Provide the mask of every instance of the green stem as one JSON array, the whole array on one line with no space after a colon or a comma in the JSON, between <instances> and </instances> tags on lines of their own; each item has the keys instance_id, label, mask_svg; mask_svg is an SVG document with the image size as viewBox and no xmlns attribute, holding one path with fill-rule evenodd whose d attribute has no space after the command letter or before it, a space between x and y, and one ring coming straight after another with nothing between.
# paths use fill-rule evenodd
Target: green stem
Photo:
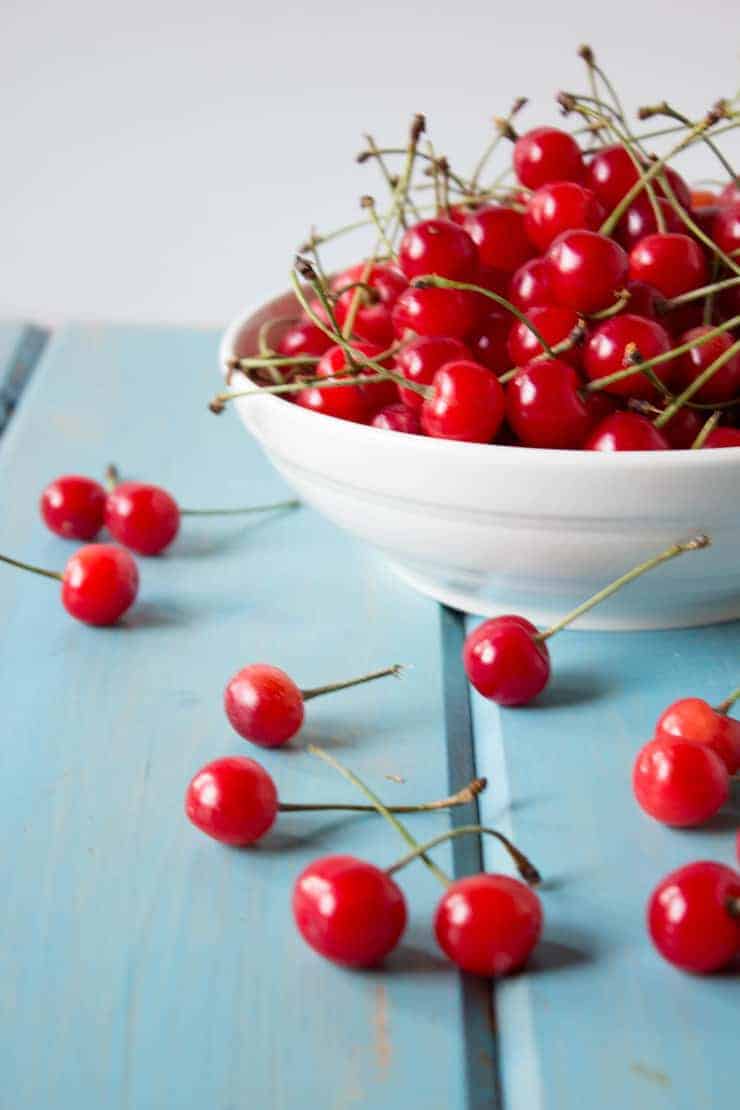
<instances>
[{"instance_id":1,"label":"green stem","mask_svg":"<svg viewBox=\"0 0 740 1110\"><path fill-rule=\"evenodd\" d=\"M675 120L687 127L692 127L692 121L664 101L660 104L652 107L638 109L638 119L649 119L656 115L661 115ZM701 135L702 140L717 158L731 178L736 178L736 173L732 166L721 151L709 136Z\"/></svg>"},{"instance_id":2,"label":"green stem","mask_svg":"<svg viewBox=\"0 0 740 1110\"><path fill-rule=\"evenodd\" d=\"M715 706L715 710L720 714L727 715L736 702L740 699L740 685L728 695L722 702Z\"/></svg>"},{"instance_id":3,"label":"green stem","mask_svg":"<svg viewBox=\"0 0 740 1110\"><path fill-rule=\"evenodd\" d=\"M454 808L472 803L479 794L486 788L487 782L486 778L476 778L455 794L448 797L425 803L385 807L392 813L404 815L439 811ZM341 811L363 813L377 813L377 805L347 804L343 803L329 804L293 804L280 802L277 808L282 812L308 812Z\"/></svg>"},{"instance_id":4,"label":"green stem","mask_svg":"<svg viewBox=\"0 0 740 1110\"><path fill-rule=\"evenodd\" d=\"M740 275L740 265L730 256L720 249L713 239L704 232L679 202L671 185L666 175L660 172L659 181L667 199L678 216L685 225L692 233L697 238L718 258L737 275Z\"/></svg>"},{"instance_id":5,"label":"green stem","mask_svg":"<svg viewBox=\"0 0 740 1110\"><path fill-rule=\"evenodd\" d=\"M710 538L705 535L698 535L689 541L674 544L662 552L640 564L598 592L569 613L561 620L536 636L536 641L543 642L572 623L576 619L614 594L624 586L633 581L645 573L687 552L702 549L710 545Z\"/></svg>"},{"instance_id":6,"label":"green stem","mask_svg":"<svg viewBox=\"0 0 740 1110\"><path fill-rule=\"evenodd\" d=\"M695 439L691 445L691 450L697 450L703 447L707 439L718 423L722 414L721 410L712 413L704 423Z\"/></svg>"},{"instance_id":7,"label":"green stem","mask_svg":"<svg viewBox=\"0 0 740 1110\"><path fill-rule=\"evenodd\" d=\"M242 515L294 508L301 506L300 500L292 499L269 504L256 506L232 508L200 509L193 509L181 508L179 513L183 516L221 516Z\"/></svg>"},{"instance_id":8,"label":"green stem","mask_svg":"<svg viewBox=\"0 0 740 1110\"><path fill-rule=\"evenodd\" d=\"M561 354L570 350L581 342L587 332L584 321L579 321L569 335L551 348L552 355L557 358ZM499 384L505 384L514 378L521 368L516 365L498 377ZM545 352L543 352L530 361L534 362L551 357Z\"/></svg>"},{"instance_id":9,"label":"green stem","mask_svg":"<svg viewBox=\"0 0 740 1110\"><path fill-rule=\"evenodd\" d=\"M218 414L222 412L225 404L238 399L269 394L279 395L293 393L309 388L337 388L357 384L367 384L387 380L387 375L383 373L368 375L349 375L344 377L330 378L311 378L303 381L288 383L284 385L262 386L255 384L252 388L218 394L209 404L211 411Z\"/></svg>"},{"instance_id":10,"label":"green stem","mask_svg":"<svg viewBox=\"0 0 740 1110\"><path fill-rule=\"evenodd\" d=\"M666 311L705 297L715 293L720 292L733 287L740 283L740 276L736 276L719 281L714 282L708 285L692 290L661 303L661 311Z\"/></svg>"},{"instance_id":11,"label":"green stem","mask_svg":"<svg viewBox=\"0 0 740 1110\"><path fill-rule=\"evenodd\" d=\"M473 193L477 190L478 183L484 169L490 158L506 134L514 118L527 102L525 98L517 98L511 108L508 116L503 119L494 118L495 133L484 150L475 168L470 181L470 188Z\"/></svg>"},{"instance_id":12,"label":"green stem","mask_svg":"<svg viewBox=\"0 0 740 1110\"><path fill-rule=\"evenodd\" d=\"M438 845L461 836L470 835L488 835L494 837L503 845L515 864L520 875L529 885L536 886L541 880L541 876L538 870L531 862L510 840L497 830L490 827L470 824L449 830L433 838L410 852L386 869L387 874L392 875Z\"/></svg>"},{"instance_id":13,"label":"green stem","mask_svg":"<svg viewBox=\"0 0 740 1110\"><path fill-rule=\"evenodd\" d=\"M406 664L395 664L389 667L366 674L362 676L301 691L302 696L304 701L326 694L363 684L385 677L400 677L406 669Z\"/></svg>"},{"instance_id":14,"label":"green stem","mask_svg":"<svg viewBox=\"0 0 740 1110\"><path fill-rule=\"evenodd\" d=\"M62 582L63 576L61 573L52 571L0 554L0 561L12 566L29 571L38 575L57 580Z\"/></svg>"},{"instance_id":15,"label":"green stem","mask_svg":"<svg viewBox=\"0 0 740 1110\"><path fill-rule=\"evenodd\" d=\"M107 466L104 477L104 484L108 493L112 493L120 482L120 475L116 464L112 463Z\"/></svg>"},{"instance_id":16,"label":"green stem","mask_svg":"<svg viewBox=\"0 0 740 1110\"><path fill-rule=\"evenodd\" d=\"M721 368L740 351L740 339L733 344L715 360L677 396L673 399L663 412L653 423L656 428L662 428L684 404L714 376Z\"/></svg>"}]
</instances>

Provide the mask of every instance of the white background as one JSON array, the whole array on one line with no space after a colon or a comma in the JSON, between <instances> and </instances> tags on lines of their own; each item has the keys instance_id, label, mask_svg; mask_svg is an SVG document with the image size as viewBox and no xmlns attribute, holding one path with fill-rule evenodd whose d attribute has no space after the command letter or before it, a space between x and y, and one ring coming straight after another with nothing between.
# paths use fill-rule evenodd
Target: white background
<instances>
[{"instance_id":1,"label":"white background","mask_svg":"<svg viewBox=\"0 0 740 1110\"><path fill-rule=\"evenodd\" d=\"M550 95L558 88L586 88L575 46L589 40L631 105L668 97L697 115L720 94L733 94L738 84L737 8L733 0L701 5L696 0L557 3L549 0L446 4L349 1L292 5L280 0L257 7L250 1L131 0L113 5L94 0L37 3L3 0L0 11L0 316L45 320L94 319L222 323L242 307L283 286L293 250L312 222L325 229L354 219L359 194L377 189L371 169L352 165L364 129L387 141L402 140L412 111L426 111L437 147L468 167L483 144L491 115L504 113L515 94L527 94L536 105L524 122L555 118ZM341 251L361 254L361 238ZM703 160L689 167L700 174Z\"/></svg>"}]
</instances>

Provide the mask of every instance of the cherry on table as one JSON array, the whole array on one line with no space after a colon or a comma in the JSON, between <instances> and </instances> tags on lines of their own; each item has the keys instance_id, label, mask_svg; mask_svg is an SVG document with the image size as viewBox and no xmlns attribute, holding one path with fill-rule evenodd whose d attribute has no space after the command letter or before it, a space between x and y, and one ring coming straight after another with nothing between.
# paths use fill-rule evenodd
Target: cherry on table
<instances>
[{"instance_id":1,"label":"cherry on table","mask_svg":"<svg viewBox=\"0 0 740 1110\"><path fill-rule=\"evenodd\" d=\"M470 214L465 223L465 230L477 246L481 262L485 266L511 274L535 254L535 249L525 231L524 217L514 209L498 205L487 205Z\"/></svg>"},{"instance_id":2,"label":"cherry on table","mask_svg":"<svg viewBox=\"0 0 740 1110\"><path fill-rule=\"evenodd\" d=\"M432 218L420 222L408 228L402 238L399 250L399 262L404 274L409 281L416 277L432 274L460 281L474 281L479 265L478 252L469 234L453 221L441 218Z\"/></svg>"},{"instance_id":3,"label":"cherry on table","mask_svg":"<svg viewBox=\"0 0 740 1110\"><path fill-rule=\"evenodd\" d=\"M551 243L546 255L550 268L552 285L556 303L586 314L596 313L611 306L615 302L627 279L629 266L628 256L621 246L613 240L594 231L582 229L564 232ZM642 279L661 288L647 276ZM641 279L641 273L630 275Z\"/></svg>"},{"instance_id":4,"label":"cherry on table","mask_svg":"<svg viewBox=\"0 0 740 1110\"><path fill-rule=\"evenodd\" d=\"M704 823L720 810L729 797L729 778L726 765L717 753L708 746L675 736L662 735L643 746L636 759L633 770L633 790L636 800L645 813L662 823L677 827L693 827Z\"/></svg>"},{"instance_id":5,"label":"cherry on table","mask_svg":"<svg viewBox=\"0 0 740 1110\"><path fill-rule=\"evenodd\" d=\"M188 785L185 801L185 811L190 821L205 834L222 843L234 846L246 846L261 838L274 824L278 811L278 793L272 777L254 760L241 756L232 756L214 760L201 768Z\"/></svg>"},{"instance_id":6,"label":"cherry on table","mask_svg":"<svg viewBox=\"0 0 740 1110\"><path fill-rule=\"evenodd\" d=\"M655 739L678 738L710 748L724 763L730 776L740 770L740 722L717 710L701 697L687 697L678 700L667 707L659 717L655 729Z\"/></svg>"},{"instance_id":7,"label":"cherry on table","mask_svg":"<svg viewBox=\"0 0 740 1110\"><path fill-rule=\"evenodd\" d=\"M632 249L629 256L629 276L634 280L640 280L654 287L666 298L673 298L707 284L709 276L705 254L697 241L687 235L678 233L655 233L642 238Z\"/></svg>"},{"instance_id":8,"label":"cherry on table","mask_svg":"<svg viewBox=\"0 0 740 1110\"><path fill-rule=\"evenodd\" d=\"M558 359L542 358L529 363L519 370L506 387L506 415L508 423L524 446L560 449L575 449L581 446L592 424L592 416L579 391L581 383L573 367Z\"/></svg>"},{"instance_id":9,"label":"cherry on table","mask_svg":"<svg viewBox=\"0 0 740 1110\"><path fill-rule=\"evenodd\" d=\"M125 481L117 484L107 496L105 504L105 524L112 536L122 544L142 555L155 555L171 544L179 532L180 524L180 509L175 499L165 490L158 486L141 482Z\"/></svg>"},{"instance_id":10,"label":"cherry on table","mask_svg":"<svg viewBox=\"0 0 740 1110\"><path fill-rule=\"evenodd\" d=\"M603 378L634 365L633 356L644 362L671 350L671 340L664 328L656 321L628 313L618 315L599 324L591 334L584 348L583 357L583 368L588 378L592 380ZM646 374L639 372L639 362L633 374L604 386L605 390L617 396L651 399L658 397L658 389ZM672 378L674 362L668 361L654 367L652 372L667 386Z\"/></svg>"},{"instance_id":11,"label":"cherry on table","mask_svg":"<svg viewBox=\"0 0 740 1110\"><path fill-rule=\"evenodd\" d=\"M405 345L396 357L396 368L403 376L415 385L430 385L437 371L448 362L471 358L471 351L461 340L442 336L422 336ZM423 402L423 396L415 391L398 386L398 391L401 401L412 410L420 410Z\"/></svg>"},{"instance_id":12,"label":"cherry on table","mask_svg":"<svg viewBox=\"0 0 740 1110\"><path fill-rule=\"evenodd\" d=\"M537 127L520 136L514 144L513 161L515 173L521 184L530 189L537 189L552 182L580 182L584 175L583 157L577 142L570 134L554 127Z\"/></svg>"},{"instance_id":13,"label":"cherry on table","mask_svg":"<svg viewBox=\"0 0 740 1110\"><path fill-rule=\"evenodd\" d=\"M459 879L450 884L437 906L434 922L435 935L440 947L450 960L462 970L479 976L492 977L510 974L522 968L538 943L542 931L543 915L540 899L530 887L517 879L499 874L479 874Z\"/></svg>"},{"instance_id":14,"label":"cherry on table","mask_svg":"<svg viewBox=\"0 0 740 1110\"><path fill-rule=\"evenodd\" d=\"M554 239L563 232L575 229L588 229L596 232L606 216L603 206L592 191L574 182L560 180L543 186L534 192L528 199L525 214L525 231L531 242L541 251L546 251Z\"/></svg>"},{"instance_id":15,"label":"cherry on table","mask_svg":"<svg viewBox=\"0 0 740 1110\"><path fill-rule=\"evenodd\" d=\"M477 443L490 443L500 428L504 416L505 400L503 389L494 374L484 366L468 360L459 360L445 364L435 375L432 384L432 395L424 400L421 411L421 426L427 435L439 438Z\"/></svg>"},{"instance_id":16,"label":"cherry on table","mask_svg":"<svg viewBox=\"0 0 740 1110\"><path fill-rule=\"evenodd\" d=\"M647 924L653 943L664 959L682 970L698 974L716 972L730 964L740 952L740 875L730 867L712 861L699 861L682 867L668 874L659 884L648 901Z\"/></svg>"},{"instance_id":17,"label":"cherry on table","mask_svg":"<svg viewBox=\"0 0 740 1110\"><path fill-rule=\"evenodd\" d=\"M670 445L666 437L645 417L635 412L616 412L602 421L592 430L584 444L584 450L607 452L658 450L670 450Z\"/></svg>"},{"instance_id":18,"label":"cherry on table","mask_svg":"<svg viewBox=\"0 0 740 1110\"><path fill-rule=\"evenodd\" d=\"M42 493L39 504L42 519L51 531L64 538L88 541L95 538L103 526L106 492L101 484L87 477L78 475L63 475L49 483Z\"/></svg>"}]
</instances>

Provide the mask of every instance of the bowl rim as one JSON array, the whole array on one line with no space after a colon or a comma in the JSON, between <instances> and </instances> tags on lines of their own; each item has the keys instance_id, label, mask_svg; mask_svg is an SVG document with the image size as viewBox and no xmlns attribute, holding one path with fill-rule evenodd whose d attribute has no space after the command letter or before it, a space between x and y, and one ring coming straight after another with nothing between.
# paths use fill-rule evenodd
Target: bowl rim
<instances>
[{"instance_id":1,"label":"bowl rim","mask_svg":"<svg viewBox=\"0 0 740 1110\"><path fill-rule=\"evenodd\" d=\"M312 422L321 421L320 429L328 419L338 429L352 428L358 439L392 436L400 448L404 442L423 452L444 451L449 459L455 454L466 456L469 461L500 460L504 457L512 462L540 463L556 461L567 466L587 465L587 460L593 460L595 466L629 469L642 468L649 459L653 467L685 470L689 467L740 465L740 446L719 448L703 451L676 449L665 451L602 452L571 449L536 448L505 444L482 444L395 432L365 424L354 423L294 405L281 405L281 398L274 394L262 393L261 405L270 405L276 414L278 404L292 417L304 421L308 429ZM259 304L250 305L229 322L219 342L219 362L224 379L229 373L228 360L233 356L238 335L257 313L282 300L293 291L287 288L280 292L272 294ZM254 384L257 394L263 390L242 371L232 372L232 376Z\"/></svg>"}]
</instances>

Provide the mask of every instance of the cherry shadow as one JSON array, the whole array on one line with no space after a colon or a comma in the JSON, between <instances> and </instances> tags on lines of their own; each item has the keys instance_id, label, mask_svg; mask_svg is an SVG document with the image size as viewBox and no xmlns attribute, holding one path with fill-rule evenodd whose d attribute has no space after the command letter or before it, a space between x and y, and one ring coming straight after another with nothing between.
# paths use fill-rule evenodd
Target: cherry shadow
<instances>
[{"instance_id":1,"label":"cherry shadow","mask_svg":"<svg viewBox=\"0 0 740 1110\"><path fill-rule=\"evenodd\" d=\"M554 671L554 677L550 684L540 697L529 706L524 707L524 712L535 712L539 710L570 707L590 703L603 698L613 692L618 685L610 676L606 668L597 670L587 667L566 667Z\"/></svg>"},{"instance_id":2,"label":"cherry shadow","mask_svg":"<svg viewBox=\"0 0 740 1110\"><path fill-rule=\"evenodd\" d=\"M241 520L237 517L193 517L187 516L183 518L181 532L167 554L169 559L198 559L229 551L242 545L252 536L290 514L297 512L297 507L272 510L246 517ZM291 496L286 493L286 500Z\"/></svg>"}]
</instances>

